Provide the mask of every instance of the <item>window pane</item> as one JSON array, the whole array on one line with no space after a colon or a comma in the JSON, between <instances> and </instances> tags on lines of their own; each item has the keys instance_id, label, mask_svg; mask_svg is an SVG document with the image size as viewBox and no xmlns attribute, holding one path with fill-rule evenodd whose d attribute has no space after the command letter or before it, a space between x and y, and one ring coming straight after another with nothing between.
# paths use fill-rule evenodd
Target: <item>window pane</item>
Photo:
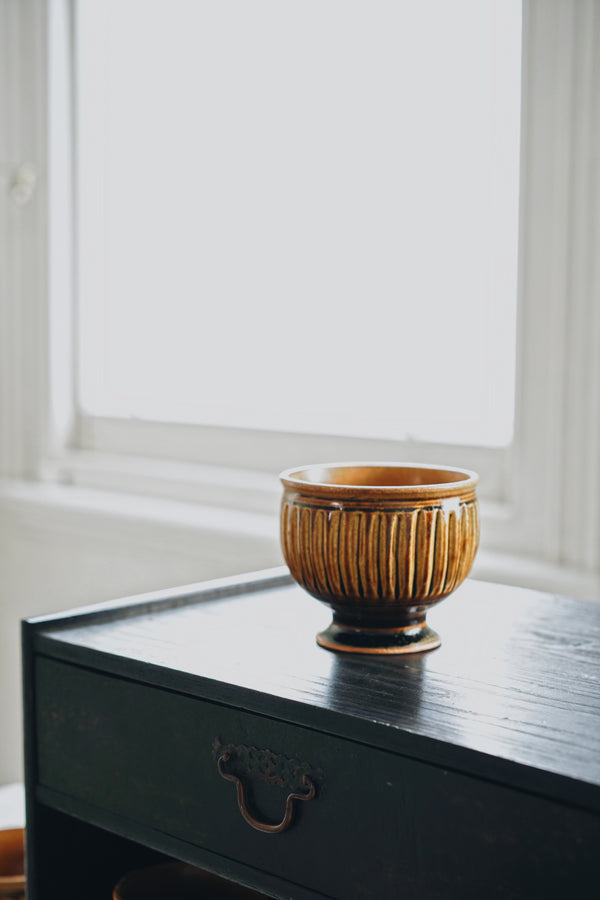
<instances>
[{"instance_id":1,"label":"window pane","mask_svg":"<svg viewBox=\"0 0 600 900\"><path fill-rule=\"evenodd\" d=\"M80 400L85 413L175 421L494 445L508 444L513 433L520 81L520 4L514 0L214 0L77 0L78 221L80 320Z\"/></svg>"}]
</instances>

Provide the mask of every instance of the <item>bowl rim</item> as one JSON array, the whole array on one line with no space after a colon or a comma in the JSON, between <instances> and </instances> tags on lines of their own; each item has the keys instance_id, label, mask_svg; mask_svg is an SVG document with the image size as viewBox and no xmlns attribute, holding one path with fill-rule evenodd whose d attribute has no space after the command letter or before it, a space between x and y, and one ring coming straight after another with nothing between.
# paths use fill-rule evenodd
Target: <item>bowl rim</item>
<instances>
[{"instance_id":1,"label":"bowl rim","mask_svg":"<svg viewBox=\"0 0 600 900\"><path fill-rule=\"evenodd\" d=\"M396 497L417 497L432 496L445 497L474 491L480 476L472 470L453 466L413 462L366 461L350 462L344 461L311 464L304 466L295 466L281 472L279 477L285 488L292 488L304 494L327 496L371 495L380 494ZM462 476L452 481L441 482L433 480L429 483L414 485L383 484L379 485L357 484L338 484L326 481L312 481L302 477L304 473L321 469L344 469L342 468L415 469L442 472Z\"/></svg>"}]
</instances>

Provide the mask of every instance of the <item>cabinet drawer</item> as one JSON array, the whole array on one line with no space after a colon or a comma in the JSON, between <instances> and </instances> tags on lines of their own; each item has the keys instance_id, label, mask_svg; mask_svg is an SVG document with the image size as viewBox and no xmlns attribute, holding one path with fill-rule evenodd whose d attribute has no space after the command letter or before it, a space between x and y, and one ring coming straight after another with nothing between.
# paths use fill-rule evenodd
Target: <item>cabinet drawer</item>
<instances>
[{"instance_id":1,"label":"cabinet drawer","mask_svg":"<svg viewBox=\"0 0 600 900\"><path fill-rule=\"evenodd\" d=\"M479 898L483 893L497 898L554 896L590 881L600 835L599 818L590 813L299 726L45 658L38 658L36 665L38 783L131 820L339 900L373 898L372 879L377 875L377 897ZM219 748L229 745L246 749L248 772L241 775L251 813L266 821L281 821L289 788L289 771L304 766L316 784L316 796L308 802L296 802L291 827L279 835L256 831L241 817L235 786L221 777L217 767ZM265 776L265 759L281 766L281 778Z\"/></svg>"}]
</instances>

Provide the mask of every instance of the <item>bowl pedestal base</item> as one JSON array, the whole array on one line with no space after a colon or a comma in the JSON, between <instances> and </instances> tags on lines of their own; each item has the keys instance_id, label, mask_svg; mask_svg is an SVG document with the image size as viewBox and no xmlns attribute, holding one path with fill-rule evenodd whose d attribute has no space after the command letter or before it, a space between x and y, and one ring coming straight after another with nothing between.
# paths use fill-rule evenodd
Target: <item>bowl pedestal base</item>
<instances>
[{"instance_id":1,"label":"bowl pedestal base","mask_svg":"<svg viewBox=\"0 0 600 900\"><path fill-rule=\"evenodd\" d=\"M319 645L330 650L366 654L401 654L421 652L432 650L440 646L441 640L438 634L427 625L424 618L410 624L397 627L382 628L344 624L335 618L327 629L318 633L316 639Z\"/></svg>"}]
</instances>

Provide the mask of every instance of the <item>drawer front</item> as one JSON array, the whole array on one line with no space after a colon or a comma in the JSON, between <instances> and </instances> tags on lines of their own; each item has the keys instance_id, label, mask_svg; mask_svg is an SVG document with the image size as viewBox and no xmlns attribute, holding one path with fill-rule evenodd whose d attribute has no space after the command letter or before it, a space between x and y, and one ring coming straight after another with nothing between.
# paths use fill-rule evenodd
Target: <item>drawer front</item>
<instances>
[{"instance_id":1,"label":"drawer front","mask_svg":"<svg viewBox=\"0 0 600 900\"><path fill-rule=\"evenodd\" d=\"M406 897L459 898L553 897L564 891L572 897L591 882L600 836L600 819L592 814L298 726L40 657L36 663L38 782L47 787L339 900ZM291 827L278 834L262 833L245 822L239 810L236 785L220 776L216 761L226 747L238 748L237 762L222 764L225 774L239 774L249 814L266 823L282 821L293 773L302 767L317 786L315 799L295 802Z\"/></svg>"}]
</instances>

